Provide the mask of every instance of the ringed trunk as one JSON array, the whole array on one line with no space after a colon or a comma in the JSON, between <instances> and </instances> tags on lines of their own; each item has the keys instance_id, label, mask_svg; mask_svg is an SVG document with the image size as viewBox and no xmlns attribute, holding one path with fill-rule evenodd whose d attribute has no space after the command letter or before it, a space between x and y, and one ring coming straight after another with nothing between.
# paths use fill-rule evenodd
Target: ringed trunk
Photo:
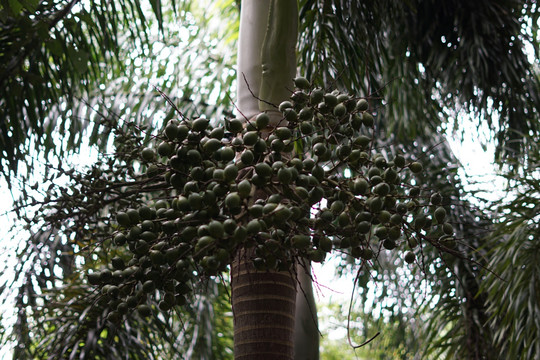
<instances>
[{"instance_id":1,"label":"ringed trunk","mask_svg":"<svg viewBox=\"0 0 540 360\"><path fill-rule=\"evenodd\" d=\"M292 360L294 355L295 300L296 296L296 280L292 277L291 272L263 271L257 271L251 263L251 249L241 249L232 265L231 271L232 304L234 319L234 355L236 360L246 360L250 359L265 360Z\"/></svg>"}]
</instances>

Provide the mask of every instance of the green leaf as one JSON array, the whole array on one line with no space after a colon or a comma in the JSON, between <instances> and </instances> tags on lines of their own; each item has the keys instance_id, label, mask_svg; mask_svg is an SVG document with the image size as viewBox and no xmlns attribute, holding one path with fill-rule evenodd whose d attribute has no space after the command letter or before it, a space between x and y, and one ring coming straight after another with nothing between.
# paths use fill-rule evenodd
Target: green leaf
<instances>
[{"instance_id":1,"label":"green leaf","mask_svg":"<svg viewBox=\"0 0 540 360\"><path fill-rule=\"evenodd\" d=\"M60 40L56 39L51 39L45 42L46 47L50 50L53 55L59 57L63 54L64 48L63 44Z\"/></svg>"}]
</instances>

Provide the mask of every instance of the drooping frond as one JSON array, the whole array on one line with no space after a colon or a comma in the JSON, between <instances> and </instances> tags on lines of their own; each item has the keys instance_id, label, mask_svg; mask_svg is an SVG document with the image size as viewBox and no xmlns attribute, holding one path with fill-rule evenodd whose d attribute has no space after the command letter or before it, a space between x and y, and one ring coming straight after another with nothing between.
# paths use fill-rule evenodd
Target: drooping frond
<instances>
[{"instance_id":1,"label":"drooping frond","mask_svg":"<svg viewBox=\"0 0 540 360\"><path fill-rule=\"evenodd\" d=\"M498 219L494 233L488 238L489 250L489 267L494 273L486 272L482 287L482 296L486 297L489 303L488 311L491 316L487 324L495 330L495 342L502 349L504 358L521 359L532 359L540 357L540 341L538 335L540 331L540 261L540 183L539 179L540 153L537 145L529 154L527 166L519 173L511 174L506 177L509 183L508 196L494 206Z\"/></svg>"},{"instance_id":2,"label":"drooping frond","mask_svg":"<svg viewBox=\"0 0 540 360\"><path fill-rule=\"evenodd\" d=\"M178 103L184 101L197 103L212 98L219 105L229 101L230 89L234 75L230 69L234 60L235 26L236 7L223 1L201 10L204 4L193 4L189 1L171 2L129 0L84 2L73 0L56 2L42 1L31 7L32 2L25 2L26 6L18 8L13 6L0 9L0 90L0 151L2 155L0 169L5 176L17 171L21 160L30 160L36 150L62 155L63 151L78 149L84 139L83 130L90 128L90 145L97 144L98 124L93 123L91 118L96 116L96 107L100 109L115 107L114 112L128 121L148 122L148 111L155 113L157 109L150 104L156 100L161 101L161 95L152 88L157 87ZM217 28L209 16L219 16L231 21L226 32ZM66 136L60 147L55 137L56 131ZM198 82L205 76L204 85Z\"/></svg>"},{"instance_id":3,"label":"drooping frond","mask_svg":"<svg viewBox=\"0 0 540 360\"><path fill-rule=\"evenodd\" d=\"M488 125L498 141L498 157L502 159L511 155L524 154L530 145L522 135L539 132L537 108L540 104L539 81L535 71L537 48L536 42L538 11L536 1L390 1L304 0L301 4L300 56L302 68L309 78L324 80L325 85L334 82L345 88L359 90L375 99L384 95L385 103L381 110L389 113L392 128L400 135L420 135L428 128L433 130L450 117L456 119L460 113L472 114Z\"/></svg>"}]
</instances>

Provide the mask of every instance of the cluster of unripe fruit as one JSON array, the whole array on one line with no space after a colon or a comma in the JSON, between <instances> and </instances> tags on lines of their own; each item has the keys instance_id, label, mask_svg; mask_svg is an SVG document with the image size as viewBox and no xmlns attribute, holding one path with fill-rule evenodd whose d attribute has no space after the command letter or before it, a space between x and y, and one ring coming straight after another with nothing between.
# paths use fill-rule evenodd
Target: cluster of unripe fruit
<instances>
[{"instance_id":1,"label":"cluster of unripe fruit","mask_svg":"<svg viewBox=\"0 0 540 360\"><path fill-rule=\"evenodd\" d=\"M421 173L424 169L419 162L409 161L400 153L388 158L374 149L374 119L367 100L311 87L306 78L296 78L297 89L289 100L279 104L283 122L271 127L269 114L261 113L253 119L234 119L213 128L206 118L172 120L167 123L155 146L142 149L139 160L146 165L145 176L159 194L152 203L118 212L115 218L119 230L112 237L120 255L112 259L112 268L89 274L90 283L101 286L103 297L113 308L108 318L115 320L135 307L143 317L151 312L146 298L153 295L159 299L159 309L166 311L176 305L183 305L194 281L200 277L217 275L225 270L239 248L254 248L252 262L257 270L289 270L299 257L320 262L334 249L364 261L372 259L381 248L403 250L406 263L415 263L417 242L425 239L436 246L450 247L453 240L453 227L446 221L446 210L441 206L442 198L437 192L428 198L416 187L403 183L406 172Z\"/></svg>"}]
</instances>

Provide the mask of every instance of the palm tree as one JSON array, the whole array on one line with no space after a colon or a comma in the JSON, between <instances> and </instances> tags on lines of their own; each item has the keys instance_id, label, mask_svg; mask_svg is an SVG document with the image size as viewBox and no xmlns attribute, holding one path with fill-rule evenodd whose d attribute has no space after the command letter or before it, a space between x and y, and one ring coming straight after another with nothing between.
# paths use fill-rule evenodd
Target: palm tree
<instances>
[{"instance_id":1,"label":"palm tree","mask_svg":"<svg viewBox=\"0 0 540 360\"><path fill-rule=\"evenodd\" d=\"M521 38L510 39L520 31L519 13L530 17L536 25L536 6L531 2L504 4L487 2L478 9L472 9L461 6L447 6L428 1L404 4L395 2L301 1L300 6L300 17L310 21L300 21L300 65L312 80L323 79L325 84L332 83L344 88L362 89L365 94L380 95L379 91L386 90L385 98L390 102L378 108L381 114L379 118L388 121L390 131L395 131L398 136L396 141L404 141L406 135L415 135L429 139L443 121L441 115L460 104L470 106L489 120L489 113L483 113L492 99L502 113L501 141L523 132L536 131L533 119L537 102L536 80L522 50ZM10 111L10 119L16 119L29 110L39 109L43 102L33 100L36 96L27 94L35 88L29 84L24 96L29 102L13 101L18 93L11 84L21 80L17 71L11 72L17 75L11 78L4 75L10 82L1 89L11 89L2 94L7 104L26 107L26 110ZM4 26L5 33L41 41L35 36L23 36L13 30L23 31L20 25ZM9 123L15 130L13 134L23 134L28 128L26 123L13 120ZM83 54L75 54L62 69L75 69L77 61L84 62ZM14 64L18 64L35 48L18 46L26 51L16 54ZM2 133L7 149L16 147L5 127ZM63 82L66 87L85 75L76 75L75 71L72 80ZM477 39L489 39L488 46L479 47ZM57 15L67 15L71 7L62 12L57 10ZM426 141L426 148L432 147L433 142ZM107 33L114 39L114 33L107 28ZM111 45L105 41L91 44ZM38 71L43 71L38 67L27 72ZM472 13L480 19L470 19ZM53 51L40 46L41 51ZM413 73L412 79L403 75ZM16 24L24 20L16 17ZM431 22L434 17L442 21ZM501 142L501 154L505 148ZM456 93L458 98L448 95ZM69 95L74 92L63 91Z\"/></svg>"}]
</instances>

